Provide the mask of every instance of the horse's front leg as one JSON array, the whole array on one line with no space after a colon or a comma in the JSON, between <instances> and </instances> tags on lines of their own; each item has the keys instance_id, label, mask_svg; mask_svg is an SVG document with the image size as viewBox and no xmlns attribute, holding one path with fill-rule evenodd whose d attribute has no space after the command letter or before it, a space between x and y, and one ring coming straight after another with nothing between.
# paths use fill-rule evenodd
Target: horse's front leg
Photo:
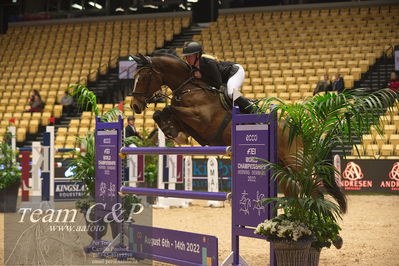
<instances>
[{"instance_id":1,"label":"horse's front leg","mask_svg":"<svg viewBox=\"0 0 399 266\"><path fill-rule=\"evenodd\" d=\"M162 111L155 111L153 115L153 119L168 139L173 139L176 143L181 144L188 144L188 136L179 125L173 116L173 111L170 106L166 106Z\"/></svg>"}]
</instances>

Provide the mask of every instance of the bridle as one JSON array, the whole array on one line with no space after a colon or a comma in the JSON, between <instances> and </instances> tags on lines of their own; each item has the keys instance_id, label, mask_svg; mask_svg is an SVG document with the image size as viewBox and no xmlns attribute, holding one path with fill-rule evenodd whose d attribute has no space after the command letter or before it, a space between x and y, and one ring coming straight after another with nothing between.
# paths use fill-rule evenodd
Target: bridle
<instances>
[{"instance_id":1,"label":"bridle","mask_svg":"<svg viewBox=\"0 0 399 266\"><path fill-rule=\"evenodd\" d=\"M153 94L149 95L147 89L143 92L138 92L134 91L129 94L133 96L138 95L144 95L144 100L145 108L146 108L148 104L153 103L165 98L178 100L180 99L180 95L185 93L187 92L183 90L184 87L195 79L194 74L195 68L193 68L187 63L182 60L178 60L190 69L190 77L186 80L181 83L172 93L173 97L169 95L162 93ZM151 59L149 58L148 58L150 62L148 65L140 67L136 72L134 76L134 80L138 76L140 72L146 69L148 69L156 74L161 74L160 72L153 68ZM149 88L151 84L153 76L156 76L151 74L147 82L146 88Z\"/></svg>"},{"instance_id":2,"label":"bridle","mask_svg":"<svg viewBox=\"0 0 399 266\"><path fill-rule=\"evenodd\" d=\"M131 95L144 95L144 103L146 108L149 103L152 103L160 98L161 98L159 94L153 94L149 95L148 92L148 90L143 91L145 92L137 92L135 91L131 92ZM160 72L150 66L145 66L138 69L134 76L134 79L136 79L137 75L142 71L146 69L148 69L152 72L156 74L161 74ZM153 76L156 76L151 74L147 82L146 88L149 88L151 84Z\"/></svg>"}]
</instances>

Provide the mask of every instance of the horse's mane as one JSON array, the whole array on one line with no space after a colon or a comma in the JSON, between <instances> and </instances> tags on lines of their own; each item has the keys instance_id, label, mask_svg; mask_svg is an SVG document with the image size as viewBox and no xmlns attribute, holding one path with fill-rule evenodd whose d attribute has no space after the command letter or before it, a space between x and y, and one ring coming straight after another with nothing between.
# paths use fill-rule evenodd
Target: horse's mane
<instances>
[{"instance_id":1,"label":"horse's mane","mask_svg":"<svg viewBox=\"0 0 399 266\"><path fill-rule=\"evenodd\" d=\"M183 64L184 66L189 68L191 71L191 66L185 61L180 58L177 54L175 49L171 48L169 49L165 49L161 48L154 51L150 56L153 57L161 57L163 56L175 59L176 60Z\"/></svg>"},{"instance_id":2,"label":"horse's mane","mask_svg":"<svg viewBox=\"0 0 399 266\"><path fill-rule=\"evenodd\" d=\"M168 49L161 48L156 50L151 54L150 55L151 57L160 56L166 56L181 60L178 56L175 49L172 48Z\"/></svg>"}]
</instances>

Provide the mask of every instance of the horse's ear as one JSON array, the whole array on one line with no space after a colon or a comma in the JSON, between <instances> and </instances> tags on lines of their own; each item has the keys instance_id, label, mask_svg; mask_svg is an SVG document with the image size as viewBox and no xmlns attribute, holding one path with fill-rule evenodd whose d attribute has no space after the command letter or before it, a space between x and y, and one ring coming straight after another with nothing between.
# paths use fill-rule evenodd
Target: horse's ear
<instances>
[{"instance_id":1,"label":"horse's ear","mask_svg":"<svg viewBox=\"0 0 399 266\"><path fill-rule=\"evenodd\" d=\"M167 52L168 53L176 56L177 55L176 50L175 48L169 48Z\"/></svg>"},{"instance_id":2,"label":"horse's ear","mask_svg":"<svg viewBox=\"0 0 399 266\"><path fill-rule=\"evenodd\" d=\"M144 65L148 65L151 64L151 63L146 56L143 55L139 53L138 55L141 61Z\"/></svg>"},{"instance_id":3,"label":"horse's ear","mask_svg":"<svg viewBox=\"0 0 399 266\"><path fill-rule=\"evenodd\" d=\"M139 65L141 63L141 59L137 56L132 56L135 62L137 62Z\"/></svg>"}]
</instances>

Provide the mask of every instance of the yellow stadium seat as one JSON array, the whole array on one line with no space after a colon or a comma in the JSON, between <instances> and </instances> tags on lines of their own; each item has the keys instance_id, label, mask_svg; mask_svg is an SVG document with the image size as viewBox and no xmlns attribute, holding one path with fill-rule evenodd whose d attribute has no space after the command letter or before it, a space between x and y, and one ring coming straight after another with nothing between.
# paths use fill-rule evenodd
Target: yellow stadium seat
<instances>
[{"instance_id":1,"label":"yellow stadium seat","mask_svg":"<svg viewBox=\"0 0 399 266\"><path fill-rule=\"evenodd\" d=\"M370 134L367 134L362 136L363 140L363 144L366 146L373 143L374 141L374 136Z\"/></svg>"},{"instance_id":2,"label":"yellow stadium seat","mask_svg":"<svg viewBox=\"0 0 399 266\"><path fill-rule=\"evenodd\" d=\"M353 88L354 84L354 79L352 75L345 75L344 77L343 75L345 86L345 88Z\"/></svg>"},{"instance_id":3,"label":"yellow stadium seat","mask_svg":"<svg viewBox=\"0 0 399 266\"><path fill-rule=\"evenodd\" d=\"M383 144L380 149L380 155L385 156L389 156L394 155L394 145L388 144Z\"/></svg>"},{"instance_id":4,"label":"yellow stadium seat","mask_svg":"<svg viewBox=\"0 0 399 266\"><path fill-rule=\"evenodd\" d=\"M356 156L363 156L365 153L365 149L364 147L366 146L362 145L354 145L352 149L352 154Z\"/></svg>"},{"instance_id":5,"label":"yellow stadium seat","mask_svg":"<svg viewBox=\"0 0 399 266\"><path fill-rule=\"evenodd\" d=\"M375 142L380 148L381 146L381 145L388 142L387 139L387 138L384 134L383 136L381 135L376 135L375 138Z\"/></svg>"},{"instance_id":6,"label":"yellow stadium seat","mask_svg":"<svg viewBox=\"0 0 399 266\"><path fill-rule=\"evenodd\" d=\"M267 78L262 78L262 81L263 85L272 85L273 83L273 78L265 77Z\"/></svg>"},{"instance_id":7,"label":"yellow stadium seat","mask_svg":"<svg viewBox=\"0 0 399 266\"><path fill-rule=\"evenodd\" d=\"M265 86L264 88L266 93L271 93L276 91L276 89L275 85L265 85Z\"/></svg>"},{"instance_id":8,"label":"yellow stadium seat","mask_svg":"<svg viewBox=\"0 0 399 266\"><path fill-rule=\"evenodd\" d=\"M281 77L282 75L282 71L280 70L272 70L271 73L271 77Z\"/></svg>"},{"instance_id":9,"label":"yellow stadium seat","mask_svg":"<svg viewBox=\"0 0 399 266\"><path fill-rule=\"evenodd\" d=\"M399 146L399 134L391 134L389 138L389 143L393 145L394 145L395 148L398 144Z\"/></svg>"},{"instance_id":10,"label":"yellow stadium seat","mask_svg":"<svg viewBox=\"0 0 399 266\"><path fill-rule=\"evenodd\" d=\"M21 127L17 128L16 138L17 142L21 142L25 141L26 135L26 128L19 128Z\"/></svg>"},{"instance_id":11,"label":"yellow stadium seat","mask_svg":"<svg viewBox=\"0 0 399 266\"><path fill-rule=\"evenodd\" d=\"M348 68L339 68L339 70L335 73L340 73L342 75L349 75L351 70Z\"/></svg>"},{"instance_id":12,"label":"yellow stadium seat","mask_svg":"<svg viewBox=\"0 0 399 266\"><path fill-rule=\"evenodd\" d=\"M68 128L66 127L59 127L57 130L57 136L66 136L67 134Z\"/></svg>"},{"instance_id":13,"label":"yellow stadium seat","mask_svg":"<svg viewBox=\"0 0 399 266\"><path fill-rule=\"evenodd\" d=\"M296 83L296 78L294 77L285 77L285 84L287 85L291 85Z\"/></svg>"},{"instance_id":14,"label":"yellow stadium seat","mask_svg":"<svg viewBox=\"0 0 399 266\"><path fill-rule=\"evenodd\" d=\"M253 87L253 92L256 93L260 93L264 92L264 86L262 85L257 85Z\"/></svg>"},{"instance_id":15,"label":"yellow stadium seat","mask_svg":"<svg viewBox=\"0 0 399 266\"><path fill-rule=\"evenodd\" d=\"M293 76L296 77L300 77L304 75L304 70L302 69L295 69L293 72Z\"/></svg>"},{"instance_id":16,"label":"yellow stadium seat","mask_svg":"<svg viewBox=\"0 0 399 266\"><path fill-rule=\"evenodd\" d=\"M297 100L301 99L302 97L301 93L299 92L290 92L290 100L296 101Z\"/></svg>"},{"instance_id":17,"label":"yellow stadium seat","mask_svg":"<svg viewBox=\"0 0 399 266\"><path fill-rule=\"evenodd\" d=\"M39 120L31 120L29 124L29 133L32 134L36 134L38 132L39 124Z\"/></svg>"},{"instance_id":18,"label":"yellow stadium seat","mask_svg":"<svg viewBox=\"0 0 399 266\"><path fill-rule=\"evenodd\" d=\"M302 85L307 84L308 80L308 78L303 76L301 77L297 77L296 81L298 85Z\"/></svg>"},{"instance_id":19,"label":"yellow stadium seat","mask_svg":"<svg viewBox=\"0 0 399 266\"><path fill-rule=\"evenodd\" d=\"M356 80L360 79L362 71L363 70L359 67L360 68L352 68L350 69L350 73L340 73L346 75L347 75L351 74L355 80Z\"/></svg>"},{"instance_id":20,"label":"yellow stadium seat","mask_svg":"<svg viewBox=\"0 0 399 266\"><path fill-rule=\"evenodd\" d=\"M251 84L254 85L258 85L262 84L262 79L260 78L251 78Z\"/></svg>"},{"instance_id":21,"label":"yellow stadium seat","mask_svg":"<svg viewBox=\"0 0 399 266\"><path fill-rule=\"evenodd\" d=\"M306 98L314 96L313 95L313 93L311 92L302 92L302 98Z\"/></svg>"},{"instance_id":22,"label":"yellow stadium seat","mask_svg":"<svg viewBox=\"0 0 399 266\"><path fill-rule=\"evenodd\" d=\"M307 92L312 91L311 85L309 84L301 84L299 87L299 91L302 92Z\"/></svg>"},{"instance_id":23,"label":"yellow stadium seat","mask_svg":"<svg viewBox=\"0 0 399 266\"><path fill-rule=\"evenodd\" d=\"M366 148L366 155L371 156L380 154L379 153L379 149L378 145L374 144L370 144L372 145L368 145Z\"/></svg>"},{"instance_id":24,"label":"yellow stadium seat","mask_svg":"<svg viewBox=\"0 0 399 266\"><path fill-rule=\"evenodd\" d=\"M388 136L389 136L394 133L396 132L396 126L394 125L384 125L384 133Z\"/></svg>"},{"instance_id":25,"label":"yellow stadium seat","mask_svg":"<svg viewBox=\"0 0 399 266\"><path fill-rule=\"evenodd\" d=\"M275 77L273 80L273 84L277 86L277 85L281 85L285 84L285 81L283 77Z\"/></svg>"},{"instance_id":26,"label":"yellow stadium seat","mask_svg":"<svg viewBox=\"0 0 399 266\"><path fill-rule=\"evenodd\" d=\"M290 93L294 92L298 92L299 90L299 85L295 84L291 84L290 86L289 84L287 89Z\"/></svg>"},{"instance_id":27,"label":"yellow stadium seat","mask_svg":"<svg viewBox=\"0 0 399 266\"><path fill-rule=\"evenodd\" d=\"M316 74L316 70L314 69L306 69L305 71L305 75L308 76L314 76Z\"/></svg>"}]
</instances>

